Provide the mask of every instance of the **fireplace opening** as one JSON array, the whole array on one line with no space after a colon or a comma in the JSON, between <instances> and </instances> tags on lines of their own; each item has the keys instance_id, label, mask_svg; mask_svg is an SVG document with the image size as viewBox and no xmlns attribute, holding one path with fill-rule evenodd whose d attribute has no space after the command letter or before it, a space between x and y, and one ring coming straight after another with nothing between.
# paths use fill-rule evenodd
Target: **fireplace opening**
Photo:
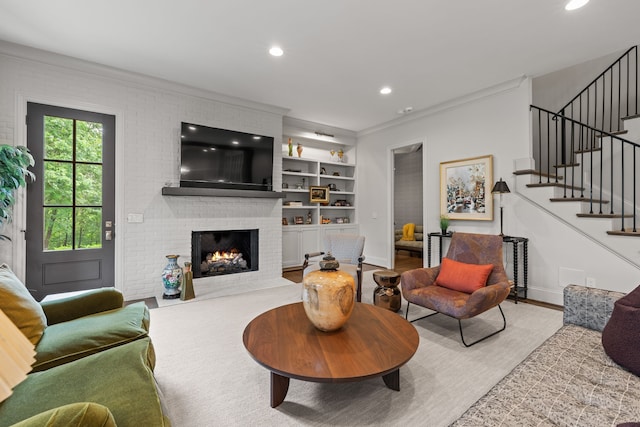
<instances>
[{"instance_id":1,"label":"fireplace opening","mask_svg":"<svg viewBox=\"0 0 640 427\"><path fill-rule=\"evenodd\" d=\"M258 229L243 230L197 231L192 232L192 262L194 278L239 273L258 270L258 255L259 251L258 236Z\"/></svg>"}]
</instances>

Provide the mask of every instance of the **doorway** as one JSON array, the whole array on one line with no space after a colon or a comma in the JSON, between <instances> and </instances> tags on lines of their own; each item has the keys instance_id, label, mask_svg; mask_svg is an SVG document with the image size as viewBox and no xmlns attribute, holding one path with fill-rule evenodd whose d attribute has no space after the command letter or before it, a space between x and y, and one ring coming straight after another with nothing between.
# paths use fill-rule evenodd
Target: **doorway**
<instances>
[{"instance_id":1,"label":"doorway","mask_svg":"<svg viewBox=\"0 0 640 427\"><path fill-rule=\"evenodd\" d=\"M27 145L35 160L33 171L38 179L27 187L26 244L26 281L34 297L39 301L49 294L114 286L114 252L113 231L115 208L115 116L35 103L27 103Z\"/></svg>"},{"instance_id":2,"label":"doorway","mask_svg":"<svg viewBox=\"0 0 640 427\"><path fill-rule=\"evenodd\" d=\"M422 142L418 142L392 149L393 156L393 215L394 243L397 230L402 230L403 224L412 223L418 226L424 226L423 197L423 146ZM422 267L424 253L421 257L417 252L398 251L394 250L394 268L404 270Z\"/></svg>"}]
</instances>

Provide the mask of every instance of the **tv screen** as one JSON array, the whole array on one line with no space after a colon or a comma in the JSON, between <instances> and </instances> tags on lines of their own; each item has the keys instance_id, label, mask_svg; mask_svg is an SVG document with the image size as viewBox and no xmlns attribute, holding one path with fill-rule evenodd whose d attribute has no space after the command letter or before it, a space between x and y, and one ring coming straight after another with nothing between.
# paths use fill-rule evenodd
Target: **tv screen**
<instances>
[{"instance_id":1,"label":"tv screen","mask_svg":"<svg viewBox=\"0 0 640 427\"><path fill-rule=\"evenodd\" d=\"M214 128L182 122L181 131L181 153L180 186L185 187L206 187L210 188L272 191L273 156L274 138L267 136Z\"/></svg>"}]
</instances>

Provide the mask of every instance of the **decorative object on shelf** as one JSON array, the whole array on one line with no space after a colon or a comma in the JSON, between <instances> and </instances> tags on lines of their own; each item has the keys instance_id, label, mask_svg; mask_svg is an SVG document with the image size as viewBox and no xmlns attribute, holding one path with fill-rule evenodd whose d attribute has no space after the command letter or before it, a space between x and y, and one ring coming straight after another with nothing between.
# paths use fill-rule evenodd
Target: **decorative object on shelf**
<instances>
[{"instance_id":1,"label":"decorative object on shelf","mask_svg":"<svg viewBox=\"0 0 640 427\"><path fill-rule=\"evenodd\" d=\"M310 186L309 189L310 199L310 203L328 203L330 194L329 193L329 188L324 186Z\"/></svg>"},{"instance_id":2,"label":"decorative object on shelf","mask_svg":"<svg viewBox=\"0 0 640 427\"><path fill-rule=\"evenodd\" d=\"M336 152L334 148L331 148L330 151L330 161L335 161L335 156Z\"/></svg>"},{"instance_id":3,"label":"decorative object on shelf","mask_svg":"<svg viewBox=\"0 0 640 427\"><path fill-rule=\"evenodd\" d=\"M503 212L502 193L510 193L510 190L505 182L500 177L500 180L496 182L492 190L492 194L499 193L500 213L500 236L504 236L503 231Z\"/></svg>"},{"instance_id":4,"label":"decorative object on shelf","mask_svg":"<svg viewBox=\"0 0 640 427\"><path fill-rule=\"evenodd\" d=\"M180 298L182 301L193 299L195 298L195 294L193 286L193 275L191 262L184 262L184 283L181 291Z\"/></svg>"},{"instance_id":5,"label":"decorative object on shelf","mask_svg":"<svg viewBox=\"0 0 640 427\"><path fill-rule=\"evenodd\" d=\"M312 215L311 211L308 211L307 216L306 224L312 224Z\"/></svg>"},{"instance_id":6,"label":"decorative object on shelf","mask_svg":"<svg viewBox=\"0 0 640 427\"><path fill-rule=\"evenodd\" d=\"M282 225L284 226L288 225L288 219L286 217L282 217Z\"/></svg>"},{"instance_id":7,"label":"decorative object on shelf","mask_svg":"<svg viewBox=\"0 0 640 427\"><path fill-rule=\"evenodd\" d=\"M325 175L326 173L326 169L323 167L321 167L320 172L321 175Z\"/></svg>"},{"instance_id":8,"label":"decorative object on shelf","mask_svg":"<svg viewBox=\"0 0 640 427\"><path fill-rule=\"evenodd\" d=\"M291 157L293 156L293 143L292 138L288 138L288 156Z\"/></svg>"},{"instance_id":9,"label":"decorative object on shelf","mask_svg":"<svg viewBox=\"0 0 640 427\"><path fill-rule=\"evenodd\" d=\"M306 185L306 179L304 178L302 178L302 188L304 189Z\"/></svg>"},{"instance_id":10,"label":"decorative object on shelf","mask_svg":"<svg viewBox=\"0 0 640 427\"><path fill-rule=\"evenodd\" d=\"M337 153L338 154L339 162L343 162L344 151L341 149L339 149Z\"/></svg>"},{"instance_id":11,"label":"decorative object on shelf","mask_svg":"<svg viewBox=\"0 0 640 427\"><path fill-rule=\"evenodd\" d=\"M332 219L328 218L323 217L321 221L321 224L330 224Z\"/></svg>"},{"instance_id":12,"label":"decorative object on shelf","mask_svg":"<svg viewBox=\"0 0 640 427\"><path fill-rule=\"evenodd\" d=\"M301 216L295 216L294 221L296 225L299 225L304 224L304 218Z\"/></svg>"},{"instance_id":13,"label":"decorative object on shelf","mask_svg":"<svg viewBox=\"0 0 640 427\"><path fill-rule=\"evenodd\" d=\"M335 183L330 183L328 186L329 190L332 191L337 191L337 187Z\"/></svg>"},{"instance_id":14,"label":"decorative object on shelf","mask_svg":"<svg viewBox=\"0 0 640 427\"><path fill-rule=\"evenodd\" d=\"M355 281L350 274L338 270L339 262L329 253L319 262L320 270L311 271L303 279L302 301L305 312L312 324L321 331L329 332L339 329L347 322L351 315L355 304Z\"/></svg>"},{"instance_id":15,"label":"decorative object on shelf","mask_svg":"<svg viewBox=\"0 0 640 427\"><path fill-rule=\"evenodd\" d=\"M164 268L162 274L162 281L164 288L163 299L172 299L179 298L181 293L180 288L182 284L183 276L183 270L177 263L178 255L167 255L168 264Z\"/></svg>"},{"instance_id":16,"label":"decorative object on shelf","mask_svg":"<svg viewBox=\"0 0 640 427\"><path fill-rule=\"evenodd\" d=\"M440 218L440 228L443 235L446 235L449 224L450 221L448 216L446 215L441 215Z\"/></svg>"},{"instance_id":17,"label":"decorative object on shelf","mask_svg":"<svg viewBox=\"0 0 640 427\"><path fill-rule=\"evenodd\" d=\"M373 293L373 301L374 305L396 312L400 310L401 306L401 292L397 286L400 282L400 274L392 270L381 270L373 272L373 279L378 286L375 289Z\"/></svg>"},{"instance_id":18,"label":"decorative object on shelf","mask_svg":"<svg viewBox=\"0 0 640 427\"><path fill-rule=\"evenodd\" d=\"M283 184L282 182L282 188L284 189L288 189L289 187L288 183L284 182Z\"/></svg>"},{"instance_id":19,"label":"decorative object on shelf","mask_svg":"<svg viewBox=\"0 0 640 427\"><path fill-rule=\"evenodd\" d=\"M334 174L331 175L336 176L340 176L340 172L336 172L338 171L332 173Z\"/></svg>"},{"instance_id":20,"label":"decorative object on shelf","mask_svg":"<svg viewBox=\"0 0 640 427\"><path fill-rule=\"evenodd\" d=\"M297 145L297 150L298 156L300 159L303 149L302 145L299 142Z\"/></svg>"},{"instance_id":21,"label":"decorative object on shelf","mask_svg":"<svg viewBox=\"0 0 640 427\"><path fill-rule=\"evenodd\" d=\"M489 196L489 186L492 181L492 155L445 162L440 163L440 215L446 215L453 220L493 220L493 198Z\"/></svg>"}]
</instances>

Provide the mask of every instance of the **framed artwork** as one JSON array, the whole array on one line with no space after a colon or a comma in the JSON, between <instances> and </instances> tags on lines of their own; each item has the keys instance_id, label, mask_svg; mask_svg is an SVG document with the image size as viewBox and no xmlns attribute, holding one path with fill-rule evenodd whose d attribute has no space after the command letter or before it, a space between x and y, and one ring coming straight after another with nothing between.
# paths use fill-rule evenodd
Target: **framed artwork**
<instances>
[{"instance_id":1,"label":"framed artwork","mask_svg":"<svg viewBox=\"0 0 640 427\"><path fill-rule=\"evenodd\" d=\"M310 199L310 203L329 203L329 188L325 186L310 186L309 189Z\"/></svg>"},{"instance_id":2,"label":"framed artwork","mask_svg":"<svg viewBox=\"0 0 640 427\"><path fill-rule=\"evenodd\" d=\"M296 225L304 224L304 218L301 216L295 216L294 220Z\"/></svg>"},{"instance_id":3,"label":"framed artwork","mask_svg":"<svg viewBox=\"0 0 640 427\"><path fill-rule=\"evenodd\" d=\"M440 213L447 216L452 220L493 220L493 198L491 192L491 186L493 181L492 172L492 155L445 162L440 163Z\"/></svg>"}]
</instances>

